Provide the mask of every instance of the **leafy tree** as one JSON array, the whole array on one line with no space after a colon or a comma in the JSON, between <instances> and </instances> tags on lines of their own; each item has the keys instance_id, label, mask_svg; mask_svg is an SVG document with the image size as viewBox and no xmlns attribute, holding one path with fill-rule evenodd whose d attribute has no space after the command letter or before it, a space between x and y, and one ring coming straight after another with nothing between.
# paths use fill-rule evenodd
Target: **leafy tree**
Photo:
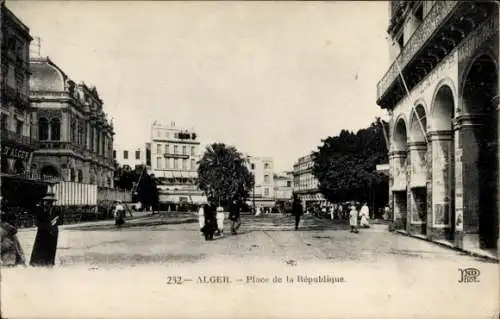
<instances>
[{"instance_id":1,"label":"leafy tree","mask_svg":"<svg viewBox=\"0 0 500 319\"><path fill-rule=\"evenodd\" d=\"M254 176L248 169L245 157L232 146L227 146L222 143L215 143L208 146L199 162L198 173L198 180L199 188L204 191L210 203L217 204L226 205L232 200L243 200L247 199L254 184Z\"/></svg>"},{"instance_id":2,"label":"leafy tree","mask_svg":"<svg viewBox=\"0 0 500 319\"><path fill-rule=\"evenodd\" d=\"M376 165L387 162L387 150L381 124L378 120L366 128L354 133L343 129L338 136L326 138L316 152L313 152L314 161L313 174L318 178L320 191L329 201L336 202L352 200L372 203L379 207L386 204L388 197L388 177L376 171Z\"/></svg>"},{"instance_id":3,"label":"leafy tree","mask_svg":"<svg viewBox=\"0 0 500 319\"><path fill-rule=\"evenodd\" d=\"M159 194L155 177L147 174L147 169L142 165L138 165L133 169L127 165L121 167L116 163L115 176L115 186L125 190L134 191L133 196L133 201L139 201L147 207L157 205L159 200Z\"/></svg>"}]
</instances>

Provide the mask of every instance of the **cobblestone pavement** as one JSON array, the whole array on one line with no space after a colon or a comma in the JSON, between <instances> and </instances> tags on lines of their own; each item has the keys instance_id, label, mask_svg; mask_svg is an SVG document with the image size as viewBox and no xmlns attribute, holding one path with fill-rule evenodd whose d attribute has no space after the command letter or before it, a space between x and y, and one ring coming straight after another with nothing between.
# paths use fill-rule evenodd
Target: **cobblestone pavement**
<instances>
[{"instance_id":1,"label":"cobblestone pavement","mask_svg":"<svg viewBox=\"0 0 500 319\"><path fill-rule=\"evenodd\" d=\"M294 231L291 216L243 216L239 234L235 236L228 234L213 241L204 241L191 213L175 218L171 214L144 217L129 222L126 228L116 229L111 222L71 226L60 230L56 268L51 270L26 268L20 269L6 269L2 271L2 312L10 318L16 315L28 317L42 313L52 317L76 312L86 317L108 317L121 318L136 317L229 318L281 317L294 318L348 318L406 318L491 318L498 308L498 264L475 258L420 240L388 232L386 225L374 225L355 234L349 232L347 222L305 217L298 231ZM479 283L459 283L460 269L472 267L480 270ZM23 230L18 235L29 258L35 234L34 230ZM202 276L228 275L226 284L204 284ZM30 306L8 307L22 299ZM281 277L282 283L271 283L274 276ZM319 275L324 282L314 282ZM287 284L286 276L295 280ZM55 306L53 300L64 300ZM229 234L229 222L225 231Z\"/></svg>"}]
</instances>

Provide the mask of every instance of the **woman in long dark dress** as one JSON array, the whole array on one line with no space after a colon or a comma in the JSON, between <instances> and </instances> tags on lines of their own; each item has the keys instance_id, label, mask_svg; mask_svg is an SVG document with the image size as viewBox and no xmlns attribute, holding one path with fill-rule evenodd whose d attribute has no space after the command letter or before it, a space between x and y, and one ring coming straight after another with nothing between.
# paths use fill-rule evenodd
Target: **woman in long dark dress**
<instances>
[{"instance_id":1,"label":"woman in long dark dress","mask_svg":"<svg viewBox=\"0 0 500 319\"><path fill-rule=\"evenodd\" d=\"M37 205L36 213L37 221L37 232L33 249L30 261L30 266L41 267L54 266L58 239L58 222L59 216L56 215L52 205L56 200L53 194L49 194L42 199L42 205Z\"/></svg>"},{"instance_id":2,"label":"woman in long dark dress","mask_svg":"<svg viewBox=\"0 0 500 319\"><path fill-rule=\"evenodd\" d=\"M217 229L217 223L215 211L215 207L208 205L207 204L204 208L204 216L205 224L203 228L203 232L206 240L212 240L214 236L214 234Z\"/></svg>"}]
</instances>

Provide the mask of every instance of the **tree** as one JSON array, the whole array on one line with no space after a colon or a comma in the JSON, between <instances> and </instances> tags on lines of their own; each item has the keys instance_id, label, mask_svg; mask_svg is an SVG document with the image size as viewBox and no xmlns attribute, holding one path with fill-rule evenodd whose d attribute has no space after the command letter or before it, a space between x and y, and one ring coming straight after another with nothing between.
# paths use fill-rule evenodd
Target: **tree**
<instances>
[{"instance_id":1,"label":"tree","mask_svg":"<svg viewBox=\"0 0 500 319\"><path fill-rule=\"evenodd\" d=\"M148 175L147 170L144 165L138 165L133 169L127 165L122 166L116 165L115 174L115 186L125 190L134 191L133 195L133 201L139 201L146 207L158 205L159 195L156 179L153 175Z\"/></svg>"},{"instance_id":2,"label":"tree","mask_svg":"<svg viewBox=\"0 0 500 319\"><path fill-rule=\"evenodd\" d=\"M352 200L369 202L378 207L386 204L388 197L388 177L376 171L376 165L387 162L387 150L381 124L377 120L367 128L359 130L356 134L343 129L338 136L328 137L313 155L314 159L313 173L319 181L319 188L321 192L328 200L335 202Z\"/></svg>"},{"instance_id":3,"label":"tree","mask_svg":"<svg viewBox=\"0 0 500 319\"><path fill-rule=\"evenodd\" d=\"M251 190L254 184L254 176L248 169L245 157L232 146L227 146L222 143L215 143L207 147L199 163L198 170L198 180L199 188L204 191L210 203L219 205L226 205L232 200L244 200L248 198Z\"/></svg>"}]
</instances>

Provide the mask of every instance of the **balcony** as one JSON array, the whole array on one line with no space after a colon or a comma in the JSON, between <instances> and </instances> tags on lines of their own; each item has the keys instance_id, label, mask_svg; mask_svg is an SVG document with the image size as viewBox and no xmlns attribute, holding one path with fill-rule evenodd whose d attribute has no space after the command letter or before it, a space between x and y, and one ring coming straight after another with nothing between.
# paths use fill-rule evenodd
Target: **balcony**
<instances>
[{"instance_id":1,"label":"balcony","mask_svg":"<svg viewBox=\"0 0 500 319\"><path fill-rule=\"evenodd\" d=\"M431 72L445 57L451 53L464 38L486 19L494 6L492 3L480 3L461 1L436 1L424 19L407 42L400 53L377 85L377 104L384 108L393 108L406 93L399 73L401 69L407 85L410 90Z\"/></svg>"},{"instance_id":2,"label":"balcony","mask_svg":"<svg viewBox=\"0 0 500 319\"><path fill-rule=\"evenodd\" d=\"M40 150L65 150L74 151L79 149L77 146L70 142L56 141L40 141Z\"/></svg>"},{"instance_id":3,"label":"balcony","mask_svg":"<svg viewBox=\"0 0 500 319\"><path fill-rule=\"evenodd\" d=\"M23 146L32 150L38 149L39 145L39 141L28 136L25 136L21 134L4 129L2 129L1 132L1 138L2 144L12 144Z\"/></svg>"},{"instance_id":4,"label":"balcony","mask_svg":"<svg viewBox=\"0 0 500 319\"><path fill-rule=\"evenodd\" d=\"M377 99L378 101L382 100L387 92L395 83L399 78L399 69L404 70L411 60L415 58L419 52L426 44L430 42L431 37L435 32L451 14L454 9L458 6L459 1L437 1L433 6L422 22L412 35L395 60L391 65L386 73L378 83L377 86Z\"/></svg>"}]
</instances>

